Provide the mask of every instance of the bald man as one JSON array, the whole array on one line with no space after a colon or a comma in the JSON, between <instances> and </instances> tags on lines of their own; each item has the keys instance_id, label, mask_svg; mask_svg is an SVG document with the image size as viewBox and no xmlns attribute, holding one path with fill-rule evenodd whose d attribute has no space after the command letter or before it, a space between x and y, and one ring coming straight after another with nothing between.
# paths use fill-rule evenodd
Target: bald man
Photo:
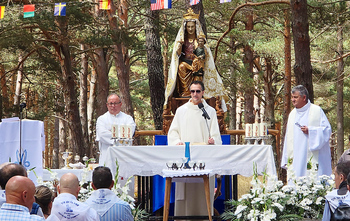
<instances>
[{"instance_id":1,"label":"bald man","mask_svg":"<svg viewBox=\"0 0 350 221\"><path fill-rule=\"evenodd\" d=\"M53 221L52 216L56 217L60 220L81 221L100 221L99 216L96 211L84 203L80 202L77 200L80 189L79 182L77 176L71 173L67 173L62 176L60 180L60 183L57 188L59 195L55 199L52 206L51 214L48 219Z\"/></svg>"},{"instance_id":2,"label":"bald man","mask_svg":"<svg viewBox=\"0 0 350 221\"><path fill-rule=\"evenodd\" d=\"M17 175L27 177L27 172L24 166L20 165L21 164L9 163L2 163L0 167L0 185L1 189L0 192L0 206L4 203L6 202L5 189L5 187L10 178Z\"/></svg>"},{"instance_id":3,"label":"bald man","mask_svg":"<svg viewBox=\"0 0 350 221\"><path fill-rule=\"evenodd\" d=\"M30 211L35 200L34 196L35 190L35 186L33 182L29 178L22 176L14 176L9 179L7 183L5 188L6 196L6 202L1 206L0 213L0 221L11 221L15 220L17 221L46 220L39 216L34 215L30 215L29 211Z\"/></svg>"}]
</instances>

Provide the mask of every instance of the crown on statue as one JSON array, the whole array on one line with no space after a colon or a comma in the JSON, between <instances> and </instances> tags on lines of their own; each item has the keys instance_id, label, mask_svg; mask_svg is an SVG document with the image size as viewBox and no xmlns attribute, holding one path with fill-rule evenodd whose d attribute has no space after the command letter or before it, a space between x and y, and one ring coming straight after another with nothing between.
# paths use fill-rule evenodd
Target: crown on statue
<instances>
[{"instance_id":1,"label":"crown on statue","mask_svg":"<svg viewBox=\"0 0 350 221\"><path fill-rule=\"evenodd\" d=\"M190 19L197 19L199 18L199 14L194 13L194 12L191 7L190 9L189 7L188 11L189 12L185 14L184 13L183 18L187 20Z\"/></svg>"}]
</instances>

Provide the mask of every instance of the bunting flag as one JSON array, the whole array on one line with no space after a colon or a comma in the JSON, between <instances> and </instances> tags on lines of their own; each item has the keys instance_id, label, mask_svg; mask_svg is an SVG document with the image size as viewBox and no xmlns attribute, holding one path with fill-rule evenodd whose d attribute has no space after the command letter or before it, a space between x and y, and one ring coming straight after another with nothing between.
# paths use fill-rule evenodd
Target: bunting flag
<instances>
[{"instance_id":1,"label":"bunting flag","mask_svg":"<svg viewBox=\"0 0 350 221\"><path fill-rule=\"evenodd\" d=\"M169 9L172 7L172 1L170 0L151 0L151 10Z\"/></svg>"},{"instance_id":2,"label":"bunting flag","mask_svg":"<svg viewBox=\"0 0 350 221\"><path fill-rule=\"evenodd\" d=\"M220 3L224 3L231 2L231 0L220 0Z\"/></svg>"},{"instance_id":3,"label":"bunting flag","mask_svg":"<svg viewBox=\"0 0 350 221\"><path fill-rule=\"evenodd\" d=\"M99 9L106 10L110 10L111 8L111 4L110 0L99 0Z\"/></svg>"},{"instance_id":4,"label":"bunting flag","mask_svg":"<svg viewBox=\"0 0 350 221\"><path fill-rule=\"evenodd\" d=\"M190 4L191 6L194 5L198 4L200 1L201 0L190 0Z\"/></svg>"},{"instance_id":5,"label":"bunting flag","mask_svg":"<svg viewBox=\"0 0 350 221\"><path fill-rule=\"evenodd\" d=\"M54 14L54 16L66 16L66 2L63 2L59 3L55 3Z\"/></svg>"},{"instance_id":6,"label":"bunting flag","mask_svg":"<svg viewBox=\"0 0 350 221\"><path fill-rule=\"evenodd\" d=\"M34 17L35 5L33 4L29 5L24 5L23 11L24 13L23 17L26 18L30 17Z\"/></svg>"},{"instance_id":7,"label":"bunting flag","mask_svg":"<svg viewBox=\"0 0 350 221\"><path fill-rule=\"evenodd\" d=\"M4 16L5 10L5 6L0 6L0 18L1 20Z\"/></svg>"}]
</instances>

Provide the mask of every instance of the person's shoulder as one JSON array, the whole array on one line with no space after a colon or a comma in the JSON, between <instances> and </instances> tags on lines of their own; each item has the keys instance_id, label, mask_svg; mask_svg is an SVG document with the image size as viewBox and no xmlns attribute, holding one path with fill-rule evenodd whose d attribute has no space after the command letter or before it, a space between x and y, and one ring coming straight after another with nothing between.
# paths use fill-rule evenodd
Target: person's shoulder
<instances>
[{"instance_id":1,"label":"person's shoulder","mask_svg":"<svg viewBox=\"0 0 350 221\"><path fill-rule=\"evenodd\" d=\"M30 215L30 220L41 221L42 220L46 220L42 217L37 215L32 214L34 215Z\"/></svg>"},{"instance_id":2,"label":"person's shoulder","mask_svg":"<svg viewBox=\"0 0 350 221\"><path fill-rule=\"evenodd\" d=\"M312 104L309 106L313 106L311 107L322 109L319 105L313 103L309 103Z\"/></svg>"},{"instance_id":3,"label":"person's shoulder","mask_svg":"<svg viewBox=\"0 0 350 221\"><path fill-rule=\"evenodd\" d=\"M124 112L121 111L119 112L120 116L127 117L133 118L131 116L131 115L128 114Z\"/></svg>"},{"instance_id":4,"label":"person's shoulder","mask_svg":"<svg viewBox=\"0 0 350 221\"><path fill-rule=\"evenodd\" d=\"M189 105L193 105L190 103L190 101L187 102L177 108L175 114L175 116L178 112L183 111L189 108Z\"/></svg>"},{"instance_id":5,"label":"person's shoulder","mask_svg":"<svg viewBox=\"0 0 350 221\"><path fill-rule=\"evenodd\" d=\"M328 192L325 196L326 199L329 200L334 197L337 197L338 195L338 189L333 189L332 191Z\"/></svg>"},{"instance_id":6,"label":"person's shoulder","mask_svg":"<svg viewBox=\"0 0 350 221\"><path fill-rule=\"evenodd\" d=\"M46 221L59 221L60 220L55 214L51 213L50 217L49 215L48 218L47 217Z\"/></svg>"},{"instance_id":7,"label":"person's shoulder","mask_svg":"<svg viewBox=\"0 0 350 221\"><path fill-rule=\"evenodd\" d=\"M108 116L109 112L107 110L107 112L101 115L97 118L97 120L102 119Z\"/></svg>"},{"instance_id":8,"label":"person's shoulder","mask_svg":"<svg viewBox=\"0 0 350 221\"><path fill-rule=\"evenodd\" d=\"M115 203L115 205L124 206L126 207L131 208L129 204L125 201L120 199L119 197L118 199Z\"/></svg>"}]
</instances>

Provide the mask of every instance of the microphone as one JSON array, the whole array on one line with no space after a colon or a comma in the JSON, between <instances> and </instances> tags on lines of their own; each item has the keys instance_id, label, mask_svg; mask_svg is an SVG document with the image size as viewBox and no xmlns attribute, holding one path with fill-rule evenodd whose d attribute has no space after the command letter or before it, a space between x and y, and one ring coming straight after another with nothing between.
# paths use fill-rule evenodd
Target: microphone
<instances>
[{"instance_id":1,"label":"microphone","mask_svg":"<svg viewBox=\"0 0 350 221\"><path fill-rule=\"evenodd\" d=\"M20 112L22 112L22 110L26 107L26 103L22 103L18 106L20 106Z\"/></svg>"},{"instance_id":2,"label":"microphone","mask_svg":"<svg viewBox=\"0 0 350 221\"><path fill-rule=\"evenodd\" d=\"M206 119L210 120L210 118L204 107L203 103L199 103L198 105L199 109L201 109L203 113L202 116Z\"/></svg>"}]
</instances>

